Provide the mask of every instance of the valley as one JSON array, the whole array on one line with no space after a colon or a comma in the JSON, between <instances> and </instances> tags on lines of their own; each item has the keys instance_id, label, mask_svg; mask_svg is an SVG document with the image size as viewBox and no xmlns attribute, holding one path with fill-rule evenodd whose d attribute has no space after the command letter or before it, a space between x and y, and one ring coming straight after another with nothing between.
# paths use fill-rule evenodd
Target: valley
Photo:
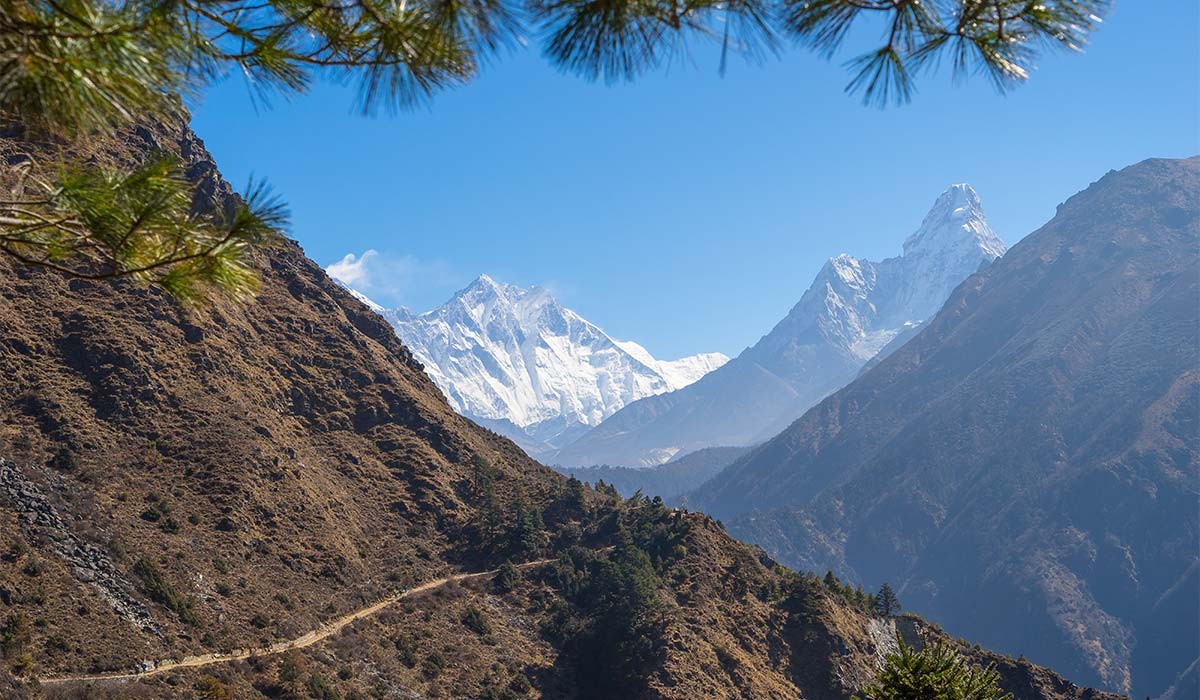
<instances>
[{"instance_id":1,"label":"valley","mask_svg":"<svg viewBox=\"0 0 1200 700\"><path fill-rule=\"evenodd\" d=\"M848 588L782 566L762 550L737 542L710 516L587 486L532 461L513 443L457 414L385 320L325 275L292 241L262 254L263 284L253 305L220 303L202 311L183 310L161 292L131 284L70 280L51 270L11 267L0 278L0 400L5 408L0 436L19 499L0 498L7 552L0 560L5 669L0 682L6 697L190 697L200 692L250 697L363 696L603 698L621 696L666 698L733 697L849 699L901 640L917 645L942 641L978 664L995 664L1002 686L1033 700L1111 697L1070 684L1044 667L962 643L919 617L882 616ZM136 159L164 147L180 154L212 207L231 192L200 142L184 124L142 124L93 152L97 158ZM107 584L62 555L76 550L104 559ZM160 672L113 683L144 659L171 659ZM39 147L9 139L0 145L10 156Z\"/></svg>"},{"instance_id":2,"label":"valley","mask_svg":"<svg viewBox=\"0 0 1200 700\"><path fill-rule=\"evenodd\" d=\"M1200 697L1200 154L1200 4L1097 0L747 0L743 2L485 0L3 0L0 4L0 700L1192 700Z\"/></svg>"}]
</instances>

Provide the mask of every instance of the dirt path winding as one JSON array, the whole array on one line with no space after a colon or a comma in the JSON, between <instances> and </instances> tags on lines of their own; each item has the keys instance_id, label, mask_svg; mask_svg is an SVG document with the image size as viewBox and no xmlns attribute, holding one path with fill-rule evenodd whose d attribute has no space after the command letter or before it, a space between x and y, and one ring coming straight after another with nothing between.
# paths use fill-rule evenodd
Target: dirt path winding
<instances>
[{"instance_id":1,"label":"dirt path winding","mask_svg":"<svg viewBox=\"0 0 1200 700\"><path fill-rule=\"evenodd\" d=\"M179 669L200 667L246 659L273 655L310 646L336 634L352 622L375 614L400 600L440 587L452 582L494 575L500 570L494 569L482 572L458 574L432 580L383 599L377 602L330 621L298 637L258 648L236 649L227 653L212 653L175 659L148 660L141 662L139 671L45 677L39 679L42 684L115 680L136 680ZM555 559L544 559L515 565L519 568L526 568L552 563Z\"/></svg>"}]
</instances>

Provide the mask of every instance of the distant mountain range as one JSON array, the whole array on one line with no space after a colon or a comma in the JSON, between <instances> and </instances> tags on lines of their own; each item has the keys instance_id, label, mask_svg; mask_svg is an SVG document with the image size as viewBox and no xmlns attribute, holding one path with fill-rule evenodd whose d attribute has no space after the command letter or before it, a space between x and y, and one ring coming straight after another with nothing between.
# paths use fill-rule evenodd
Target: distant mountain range
<instances>
[{"instance_id":1,"label":"distant mountain range","mask_svg":"<svg viewBox=\"0 0 1200 700\"><path fill-rule=\"evenodd\" d=\"M1199 157L1186 160L1152 160L1109 174L1060 206L1055 217L990 267L965 281L917 335L854 381L813 408L781 434L729 466L690 498L692 505L726 520L735 536L758 543L792 567L843 572L870 587L888 579L911 608L992 647L1051 665L1078 681L1140 697L1196 698L1200 657L1200 516L1200 161Z\"/></svg>"},{"instance_id":2,"label":"distant mountain range","mask_svg":"<svg viewBox=\"0 0 1200 700\"><path fill-rule=\"evenodd\" d=\"M674 456L707 447L753 445L773 437L808 408L855 377L862 367L899 336L908 337L916 326L935 314L956 285L1003 254L1006 247L986 223L979 197L970 186L959 183L942 192L920 226L903 244L903 255L877 262L841 255L829 260L787 316L767 335L724 366L681 390L659 394L631 403L554 455L551 461L571 468L603 464L639 467L661 464Z\"/></svg>"},{"instance_id":3,"label":"distant mountain range","mask_svg":"<svg viewBox=\"0 0 1200 700\"><path fill-rule=\"evenodd\" d=\"M639 491L646 497L660 497L666 501L686 506L686 502L681 502L679 497L701 485L716 475L723 469L750 451L750 447L711 447L677 457L665 464L652 468L640 468L601 466L574 468L559 467L561 472L592 484L604 483L614 486L622 496L631 497Z\"/></svg>"},{"instance_id":4,"label":"distant mountain range","mask_svg":"<svg viewBox=\"0 0 1200 700\"><path fill-rule=\"evenodd\" d=\"M705 353L671 361L658 360L636 342L616 340L599 327L559 303L542 287L525 288L498 282L484 274L439 307L417 316L406 309L386 309L357 292L352 292L388 320L459 413L518 442L530 455L545 456L636 399L683 388L729 360L723 353Z\"/></svg>"}]
</instances>

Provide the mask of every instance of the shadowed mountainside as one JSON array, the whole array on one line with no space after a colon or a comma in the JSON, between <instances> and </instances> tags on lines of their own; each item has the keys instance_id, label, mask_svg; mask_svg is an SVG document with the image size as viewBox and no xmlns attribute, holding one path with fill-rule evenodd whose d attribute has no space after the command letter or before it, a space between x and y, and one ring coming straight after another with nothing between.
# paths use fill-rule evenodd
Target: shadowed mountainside
<instances>
[{"instance_id":1,"label":"shadowed mountainside","mask_svg":"<svg viewBox=\"0 0 1200 700\"><path fill-rule=\"evenodd\" d=\"M912 607L990 646L1049 664L1071 678L1137 695L1163 693L1200 654L1197 626L1200 477L1200 157L1183 160L1149 160L1107 175L1060 206L1055 218L956 290L941 312L913 339L696 492L692 504L730 521L734 533L760 545L792 567L843 570L869 587L889 579Z\"/></svg>"}]
</instances>

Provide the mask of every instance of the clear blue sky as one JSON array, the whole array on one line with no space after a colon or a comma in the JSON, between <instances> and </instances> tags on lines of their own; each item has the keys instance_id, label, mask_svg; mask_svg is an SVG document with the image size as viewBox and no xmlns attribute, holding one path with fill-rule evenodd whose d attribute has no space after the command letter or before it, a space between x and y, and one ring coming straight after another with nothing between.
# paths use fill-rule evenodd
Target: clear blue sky
<instances>
[{"instance_id":1,"label":"clear blue sky","mask_svg":"<svg viewBox=\"0 0 1200 700\"><path fill-rule=\"evenodd\" d=\"M530 48L489 66L475 83L437 97L427 110L366 119L353 112L353 91L324 84L305 97L256 112L240 79L216 86L194 110L194 125L229 179L240 185L252 174L267 179L292 206L295 237L322 266L371 249L379 252L366 263L368 290L381 303L428 310L483 271L504 282L547 285L562 301L619 338L637 340L663 359L714 349L733 355L765 333L798 299L825 258L843 252L874 259L896 254L938 193L949 183L970 182L979 192L993 227L1010 245L1048 220L1059 202L1113 169L1153 156L1180 157L1200 153L1200 4L1192 0L1120 0L1085 54L1048 54L1029 83L1002 97L979 79L956 87L946 75L924 79L912 105L880 111L841 92L849 77L839 64L796 49L762 66L734 63L722 79L710 54L699 52L694 66L677 66L629 85L609 87L556 73Z\"/></svg>"}]
</instances>

